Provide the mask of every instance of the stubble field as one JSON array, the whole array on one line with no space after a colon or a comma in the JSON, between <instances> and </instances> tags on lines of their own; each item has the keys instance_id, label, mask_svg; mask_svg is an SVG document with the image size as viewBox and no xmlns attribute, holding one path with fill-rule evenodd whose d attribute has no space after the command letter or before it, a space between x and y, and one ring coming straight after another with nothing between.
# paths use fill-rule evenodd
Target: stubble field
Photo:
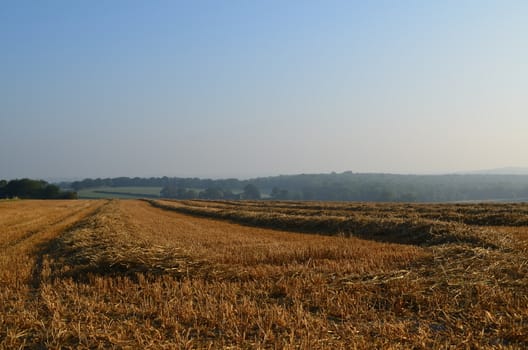
<instances>
[{"instance_id":1,"label":"stubble field","mask_svg":"<svg viewBox=\"0 0 528 350\"><path fill-rule=\"evenodd\" d=\"M528 204L425 205L352 203L99 200L89 201L0 201L0 348L48 348L289 348L294 349L407 348L528 348Z\"/></svg>"}]
</instances>

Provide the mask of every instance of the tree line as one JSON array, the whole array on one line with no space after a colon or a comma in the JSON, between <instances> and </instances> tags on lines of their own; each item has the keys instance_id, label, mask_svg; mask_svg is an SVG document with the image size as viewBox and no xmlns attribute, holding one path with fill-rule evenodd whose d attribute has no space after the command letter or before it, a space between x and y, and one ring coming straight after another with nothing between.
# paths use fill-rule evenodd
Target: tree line
<instances>
[{"instance_id":1,"label":"tree line","mask_svg":"<svg viewBox=\"0 0 528 350\"><path fill-rule=\"evenodd\" d=\"M177 187L173 185L169 185L162 188L160 196L165 198L186 199L200 199L233 200L238 200L242 199L251 200L256 200L261 199L261 194L259 189L253 184L247 184L241 192L234 193L231 189L227 189L219 187L209 187L202 190L187 189L182 187Z\"/></svg>"},{"instance_id":2,"label":"tree line","mask_svg":"<svg viewBox=\"0 0 528 350\"><path fill-rule=\"evenodd\" d=\"M162 187L161 196L166 197L185 199L201 198L206 199L253 199L262 197L244 193L246 186L253 185L264 198L283 200L313 200L358 201L425 202L440 202L501 199L528 201L528 176L524 175L416 175L368 174L345 172L341 173L286 175L256 178L247 180L229 179L171 178L167 177L149 178L125 178L87 179L62 185L77 191L84 188L105 187L129 187L136 186L147 187L151 186Z\"/></svg>"},{"instance_id":3,"label":"tree line","mask_svg":"<svg viewBox=\"0 0 528 350\"><path fill-rule=\"evenodd\" d=\"M47 181L39 180L26 179L18 179L9 181L5 180L0 180L0 198L10 198L33 199L77 199L77 193L72 191L62 191L59 186L45 182Z\"/></svg>"},{"instance_id":4,"label":"tree line","mask_svg":"<svg viewBox=\"0 0 528 350\"><path fill-rule=\"evenodd\" d=\"M249 181L240 180L232 178L230 179L211 179L189 178L168 177L155 177L145 178L135 177L99 178L94 179L88 178L80 181L68 182L63 182L58 185L64 188L70 188L76 191L83 189L102 187L169 187L178 188L197 189L202 190L208 188L216 188L236 190L242 190L245 185L249 184Z\"/></svg>"}]
</instances>

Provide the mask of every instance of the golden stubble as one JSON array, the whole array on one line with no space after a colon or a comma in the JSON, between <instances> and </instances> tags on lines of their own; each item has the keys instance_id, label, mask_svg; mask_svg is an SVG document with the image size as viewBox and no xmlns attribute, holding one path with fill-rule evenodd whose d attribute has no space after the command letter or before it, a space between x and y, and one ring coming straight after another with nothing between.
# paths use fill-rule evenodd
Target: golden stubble
<instances>
[{"instance_id":1,"label":"golden stubble","mask_svg":"<svg viewBox=\"0 0 528 350\"><path fill-rule=\"evenodd\" d=\"M93 202L72 201L89 207L62 208L65 202L49 203L43 212L30 213L27 209L30 202L2 203L0 228L11 226L11 216L2 216L4 207L23 217L17 235L7 239L2 253L7 279L1 286L0 345L5 348L29 347L122 348L296 348L310 349L391 348L521 348L527 344L527 273L525 227L472 226L459 221L447 226L450 239L402 244L383 242L383 237L363 239L342 231L331 237L323 225L320 234L294 233L287 216L271 229L256 227L258 219L243 226L232 222L234 217L206 218L186 215L167 207L163 210L143 201ZM388 216L405 219L404 206L367 205L363 211L349 204L332 203L250 202L162 202L167 206L230 210L274 217L293 215L283 210L295 210L302 222L329 217L361 215L369 220ZM33 231L46 231L39 240L15 242ZM79 213L70 217L70 224L53 224L60 221L62 210ZM280 222L285 223L287 231L280 231ZM455 239L470 235L478 239ZM417 225L414 217L407 225ZM27 266L18 265L25 258ZM42 221L43 214L51 219Z\"/></svg>"}]
</instances>

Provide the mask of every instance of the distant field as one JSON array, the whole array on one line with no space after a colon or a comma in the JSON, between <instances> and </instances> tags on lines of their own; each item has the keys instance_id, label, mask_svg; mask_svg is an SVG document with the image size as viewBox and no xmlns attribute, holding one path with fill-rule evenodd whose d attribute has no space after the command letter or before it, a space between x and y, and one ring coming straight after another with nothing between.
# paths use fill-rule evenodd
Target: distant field
<instances>
[{"instance_id":1,"label":"distant field","mask_svg":"<svg viewBox=\"0 0 528 350\"><path fill-rule=\"evenodd\" d=\"M528 347L528 204L504 204L423 205L308 202L118 200L0 201L0 348L53 348L284 349L379 349L482 348L523 349Z\"/></svg>"},{"instance_id":2,"label":"distant field","mask_svg":"<svg viewBox=\"0 0 528 350\"><path fill-rule=\"evenodd\" d=\"M101 187L97 188L83 189L78 192L79 198L84 199L99 199L118 198L122 199L139 198L143 198L148 197L150 198L159 197L162 187Z\"/></svg>"}]
</instances>

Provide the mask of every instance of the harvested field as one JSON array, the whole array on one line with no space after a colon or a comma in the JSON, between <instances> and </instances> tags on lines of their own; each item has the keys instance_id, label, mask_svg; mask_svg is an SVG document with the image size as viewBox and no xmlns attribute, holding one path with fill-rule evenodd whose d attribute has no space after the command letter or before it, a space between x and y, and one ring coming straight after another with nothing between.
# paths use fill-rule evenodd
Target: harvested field
<instances>
[{"instance_id":1,"label":"harvested field","mask_svg":"<svg viewBox=\"0 0 528 350\"><path fill-rule=\"evenodd\" d=\"M528 226L528 203L506 203L502 204L492 203L466 204L427 204L405 203L372 203L350 202L321 202L269 201L219 201L197 200L176 201L166 200L159 202L165 204L169 203L183 205L187 207L245 211L261 213L265 212L278 214L306 216L328 216L347 217L357 214L377 218L400 218L408 220L426 219L437 220L483 226Z\"/></svg>"},{"instance_id":2,"label":"harvested field","mask_svg":"<svg viewBox=\"0 0 528 350\"><path fill-rule=\"evenodd\" d=\"M528 226L523 226L525 206L480 206L402 205L283 202L245 202L112 200L108 201L24 201L0 202L0 348L287 348L318 349L379 348L399 349L420 348L526 348L528 343ZM509 214L519 219L508 226L481 219L480 226L469 224L468 219L450 220L460 210L462 216L498 215L503 223ZM446 219L426 217L444 211Z\"/></svg>"},{"instance_id":3,"label":"harvested field","mask_svg":"<svg viewBox=\"0 0 528 350\"><path fill-rule=\"evenodd\" d=\"M266 227L299 232L362 237L370 240L417 245L436 245L448 242L460 242L472 243L487 246L494 246L497 239L493 234L483 235L479 233L477 229L463 223L428 218L417 215L413 212L415 208L410 205L395 205L365 204L355 207L348 205L330 204L326 210L320 210L322 203L313 203L318 209L306 209L306 203L298 205L300 209L284 208L289 205L295 207L294 202L275 206L267 204L257 208L251 201L246 207L244 202L214 202L210 204L206 201L180 201L150 200L151 205L160 208L198 216L222 219L257 227ZM424 206L418 206L419 210Z\"/></svg>"}]
</instances>

